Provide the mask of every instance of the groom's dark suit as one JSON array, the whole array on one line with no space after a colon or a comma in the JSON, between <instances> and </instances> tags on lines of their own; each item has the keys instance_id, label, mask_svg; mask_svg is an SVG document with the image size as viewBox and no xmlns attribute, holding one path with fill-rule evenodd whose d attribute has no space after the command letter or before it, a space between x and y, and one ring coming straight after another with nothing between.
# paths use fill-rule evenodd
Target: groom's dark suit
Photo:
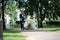
<instances>
[{"instance_id":1,"label":"groom's dark suit","mask_svg":"<svg viewBox=\"0 0 60 40\"><path fill-rule=\"evenodd\" d=\"M19 15L20 19L21 29L24 29L24 15L22 13Z\"/></svg>"}]
</instances>

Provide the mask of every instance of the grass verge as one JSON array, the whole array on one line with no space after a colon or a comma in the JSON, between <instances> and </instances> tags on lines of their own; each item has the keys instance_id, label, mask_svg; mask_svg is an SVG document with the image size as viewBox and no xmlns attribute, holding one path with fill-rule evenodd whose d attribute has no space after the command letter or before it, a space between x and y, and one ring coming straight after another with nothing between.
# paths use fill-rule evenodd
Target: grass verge
<instances>
[{"instance_id":1,"label":"grass verge","mask_svg":"<svg viewBox=\"0 0 60 40\"><path fill-rule=\"evenodd\" d=\"M19 32L14 30L3 30L3 40L25 40L24 36L21 36L23 35Z\"/></svg>"},{"instance_id":2,"label":"grass verge","mask_svg":"<svg viewBox=\"0 0 60 40\"><path fill-rule=\"evenodd\" d=\"M60 28L38 28L38 30L44 30L51 31L60 32Z\"/></svg>"}]
</instances>

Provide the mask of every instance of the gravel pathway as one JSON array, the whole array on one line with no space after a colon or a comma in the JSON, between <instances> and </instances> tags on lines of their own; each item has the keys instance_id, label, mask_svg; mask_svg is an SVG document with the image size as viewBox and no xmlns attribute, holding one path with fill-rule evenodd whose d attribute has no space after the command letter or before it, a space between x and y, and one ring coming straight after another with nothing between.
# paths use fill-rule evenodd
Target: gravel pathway
<instances>
[{"instance_id":1,"label":"gravel pathway","mask_svg":"<svg viewBox=\"0 0 60 40\"><path fill-rule=\"evenodd\" d=\"M27 39L25 40L60 40L60 33L58 32L59 33L55 32L49 32L43 31L39 32L35 31L37 32L22 32L23 35L28 37L24 37Z\"/></svg>"}]
</instances>

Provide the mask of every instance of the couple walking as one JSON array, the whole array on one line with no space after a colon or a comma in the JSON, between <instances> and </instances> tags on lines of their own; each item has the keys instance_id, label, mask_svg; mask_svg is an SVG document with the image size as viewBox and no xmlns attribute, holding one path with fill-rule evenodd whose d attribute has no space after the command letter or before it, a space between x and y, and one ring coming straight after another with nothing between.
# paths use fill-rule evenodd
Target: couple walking
<instances>
[{"instance_id":1,"label":"couple walking","mask_svg":"<svg viewBox=\"0 0 60 40\"><path fill-rule=\"evenodd\" d=\"M20 18L21 30L28 29L36 29L34 18L36 17L33 17L31 14L30 16L30 12L29 12L25 21L24 20L24 11L21 11L21 14L19 16Z\"/></svg>"}]
</instances>

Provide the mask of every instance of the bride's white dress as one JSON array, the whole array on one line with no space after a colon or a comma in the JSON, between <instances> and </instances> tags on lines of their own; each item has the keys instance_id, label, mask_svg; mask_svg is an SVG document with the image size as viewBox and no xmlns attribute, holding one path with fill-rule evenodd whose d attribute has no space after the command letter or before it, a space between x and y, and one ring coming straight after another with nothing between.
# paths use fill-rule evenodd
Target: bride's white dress
<instances>
[{"instance_id":1,"label":"bride's white dress","mask_svg":"<svg viewBox=\"0 0 60 40\"><path fill-rule=\"evenodd\" d=\"M28 15L24 25L25 28L27 28L30 23L32 27L32 29L36 29L35 23L34 19L30 19L30 15Z\"/></svg>"}]
</instances>

